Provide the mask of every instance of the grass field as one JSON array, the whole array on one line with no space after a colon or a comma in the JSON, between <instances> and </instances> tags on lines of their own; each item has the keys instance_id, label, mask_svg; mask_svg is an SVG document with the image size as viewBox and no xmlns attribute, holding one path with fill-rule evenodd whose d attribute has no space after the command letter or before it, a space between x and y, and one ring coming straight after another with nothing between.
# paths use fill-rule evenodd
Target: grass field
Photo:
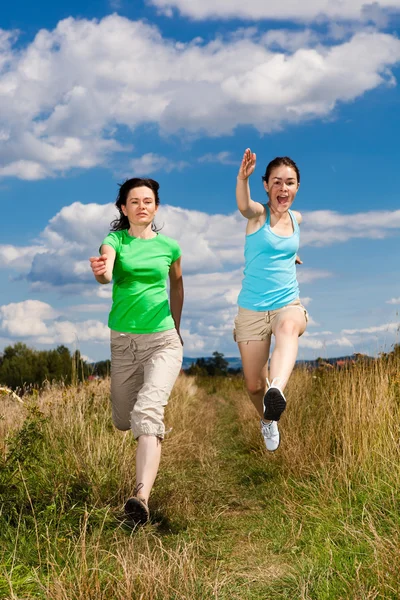
<instances>
[{"instance_id":1,"label":"grass field","mask_svg":"<svg viewBox=\"0 0 400 600\"><path fill-rule=\"evenodd\" d=\"M279 600L364 600L400 598L400 361L394 357L369 364L360 363L342 371L296 370L287 389L288 407L281 421L282 447L273 455L264 450L255 411L248 401L240 378L193 379L182 375L176 385L166 414L166 428L173 427L163 445L161 469L150 502L152 521L147 527L133 531L123 520L122 506L133 489L135 444L129 432L121 434L112 427L109 408L109 381L97 381L77 387L65 388L55 386L19 402L6 395L0 396L0 599L18 600L38 598L56 600Z\"/></svg>"}]
</instances>

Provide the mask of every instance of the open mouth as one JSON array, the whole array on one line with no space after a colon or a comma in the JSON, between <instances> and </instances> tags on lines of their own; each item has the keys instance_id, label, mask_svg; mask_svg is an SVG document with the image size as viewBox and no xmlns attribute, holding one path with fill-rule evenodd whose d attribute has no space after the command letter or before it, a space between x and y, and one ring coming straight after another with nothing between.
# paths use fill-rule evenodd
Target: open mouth
<instances>
[{"instance_id":1,"label":"open mouth","mask_svg":"<svg viewBox=\"0 0 400 600\"><path fill-rule=\"evenodd\" d=\"M277 199L280 204L284 204L288 203L289 199L287 196L278 196Z\"/></svg>"}]
</instances>

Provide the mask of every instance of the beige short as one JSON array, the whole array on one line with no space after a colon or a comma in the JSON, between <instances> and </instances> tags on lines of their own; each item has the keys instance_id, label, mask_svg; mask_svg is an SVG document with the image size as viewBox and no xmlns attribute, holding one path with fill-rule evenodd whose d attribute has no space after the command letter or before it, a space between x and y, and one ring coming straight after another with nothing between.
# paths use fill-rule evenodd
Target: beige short
<instances>
[{"instance_id":1,"label":"beige short","mask_svg":"<svg viewBox=\"0 0 400 600\"><path fill-rule=\"evenodd\" d=\"M254 311L239 307L237 316L235 318L234 323L235 327L233 333L233 337L236 342L261 341L269 339L272 334L272 326L275 318L289 308L296 308L302 311L304 315L306 323L308 322L308 315L307 311L301 303L299 299L297 299L285 306L275 310L267 311Z\"/></svg>"},{"instance_id":2,"label":"beige short","mask_svg":"<svg viewBox=\"0 0 400 600\"><path fill-rule=\"evenodd\" d=\"M175 382L181 370L183 351L180 339L175 329L149 334L136 334L122 333L111 330L111 392L112 414L114 425L119 429L124 431L131 429L136 439L141 435L153 435L163 439L165 431L164 420L164 410Z\"/></svg>"}]
</instances>

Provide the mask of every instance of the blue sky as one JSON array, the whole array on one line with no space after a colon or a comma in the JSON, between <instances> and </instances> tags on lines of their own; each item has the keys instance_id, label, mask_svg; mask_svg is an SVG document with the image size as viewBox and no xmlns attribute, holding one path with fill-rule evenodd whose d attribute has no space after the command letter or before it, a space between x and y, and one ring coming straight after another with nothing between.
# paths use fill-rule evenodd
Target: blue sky
<instances>
[{"instance_id":1,"label":"blue sky","mask_svg":"<svg viewBox=\"0 0 400 600\"><path fill-rule=\"evenodd\" d=\"M257 0L247 4L236 0L168 0L89 2L30 3L18 0L3 7L0 19L0 184L2 215L0 226L0 264L4 283L0 290L0 349L19 340L35 348L52 348L61 343L80 350L90 361L109 358L107 320L112 286L99 286L92 278L88 261L109 229L118 183L131 176L152 176L161 183L161 207L158 221L164 233L176 238L182 246L186 296L183 323L186 356L202 356L218 350L227 355L238 355L231 333L242 274L245 221L236 211L234 188L239 162L246 146L257 153L257 170L251 181L252 199L265 201L260 175L274 156L290 155L301 168L301 187L294 207L303 213L300 254L304 264L298 268L301 296L312 318L300 345L299 358L387 351L397 342L400 304L399 251L400 212L398 174L399 148L400 0L386 0L368 5L359 0L348 0L345 4L318 0L273 3Z\"/></svg>"}]
</instances>

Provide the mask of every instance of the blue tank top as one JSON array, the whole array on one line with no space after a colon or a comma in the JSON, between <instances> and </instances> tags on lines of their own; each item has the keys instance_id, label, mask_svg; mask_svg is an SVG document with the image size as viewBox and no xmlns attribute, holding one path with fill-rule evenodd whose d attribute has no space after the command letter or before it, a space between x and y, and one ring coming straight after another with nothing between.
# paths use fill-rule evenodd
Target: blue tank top
<instances>
[{"instance_id":1,"label":"blue tank top","mask_svg":"<svg viewBox=\"0 0 400 600\"><path fill-rule=\"evenodd\" d=\"M274 233L270 226L270 211L265 204L267 215L265 223L259 230L246 236L244 253L245 259L244 277L241 290L238 299L238 305L243 308L255 311L264 311L275 310L288 304L299 297L299 289L296 274L295 260L299 247L299 241L300 233L297 221L291 210L288 211L292 221L294 231L291 236L284 237Z\"/></svg>"}]
</instances>

